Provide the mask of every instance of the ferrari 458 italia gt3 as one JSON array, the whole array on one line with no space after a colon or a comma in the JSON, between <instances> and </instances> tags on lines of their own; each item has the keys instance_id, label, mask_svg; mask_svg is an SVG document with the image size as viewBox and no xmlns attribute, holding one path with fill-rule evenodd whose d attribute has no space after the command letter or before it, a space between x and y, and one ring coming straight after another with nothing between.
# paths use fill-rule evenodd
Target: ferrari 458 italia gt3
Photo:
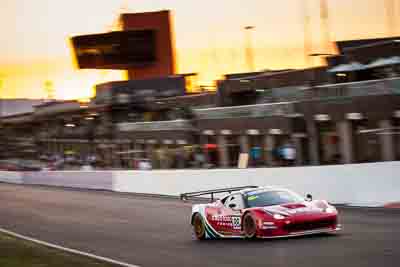
<instances>
[{"instance_id":1,"label":"ferrari 458 italia gt3","mask_svg":"<svg viewBox=\"0 0 400 267\"><path fill-rule=\"evenodd\" d=\"M331 205L325 200L313 200L310 194L305 198L289 190L283 188L269 187L257 187L251 186L247 187L231 188L197 192L182 194L182 199L186 199L189 197L211 194L213 199L214 194L226 192L230 194L219 200L206 204L194 204L192 208L192 212L190 221L196 238L200 240L206 239L227 238L271 238L286 237L324 233L334 233L340 230L341 226L338 223L338 212L335 207Z\"/></svg>"}]
</instances>

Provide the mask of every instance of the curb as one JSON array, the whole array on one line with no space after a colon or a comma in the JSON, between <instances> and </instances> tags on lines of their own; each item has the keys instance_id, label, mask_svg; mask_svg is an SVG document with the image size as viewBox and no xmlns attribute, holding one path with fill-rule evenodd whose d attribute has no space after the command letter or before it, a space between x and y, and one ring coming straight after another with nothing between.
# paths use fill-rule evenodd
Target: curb
<instances>
[{"instance_id":1,"label":"curb","mask_svg":"<svg viewBox=\"0 0 400 267\"><path fill-rule=\"evenodd\" d=\"M35 243L40 245L59 250L69 253L94 259L100 261L125 267L141 267L138 265L134 265L127 263L115 260L110 258L104 257L89 253L61 246L51 243L43 241L26 236L5 229L0 227L0 233L2 233L16 238L21 239Z\"/></svg>"},{"instance_id":2,"label":"curb","mask_svg":"<svg viewBox=\"0 0 400 267\"><path fill-rule=\"evenodd\" d=\"M396 209L400 209L400 202L394 202L392 203L388 203L384 205L384 208Z\"/></svg>"}]
</instances>

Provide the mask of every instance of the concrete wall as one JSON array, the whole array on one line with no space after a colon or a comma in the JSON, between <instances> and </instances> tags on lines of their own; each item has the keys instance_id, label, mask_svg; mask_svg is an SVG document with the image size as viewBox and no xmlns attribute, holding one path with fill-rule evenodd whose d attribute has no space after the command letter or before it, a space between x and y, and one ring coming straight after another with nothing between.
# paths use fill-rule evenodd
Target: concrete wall
<instances>
[{"instance_id":1,"label":"concrete wall","mask_svg":"<svg viewBox=\"0 0 400 267\"><path fill-rule=\"evenodd\" d=\"M367 206L380 206L386 203L400 201L400 177L398 173L400 169L400 162L387 162L383 163L359 164L329 166L281 168L236 169L200 170L154 171L114 172L114 191L173 195L178 195L183 192L195 191L226 187L248 185L272 185L286 187L304 195L308 193L313 194L314 198L325 199L333 203L348 204Z\"/></svg>"},{"instance_id":2,"label":"concrete wall","mask_svg":"<svg viewBox=\"0 0 400 267\"><path fill-rule=\"evenodd\" d=\"M10 183L21 184L22 182L22 174L17 172L0 171L0 182L5 182Z\"/></svg>"},{"instance_id":3,"label":"concrete wall","mask_svg":"<svg viewBox=\"0 0 400 267\"><path fill-rule=\"evenodd\" d=\"M333 203L348 204L364 206L382 206L387 203L400 202L400 162L385 162L379 163L308 167L237 169L196 170L165 170L143 171L105 171L83 172L78 171L54 172L28 172L24 173L0 172L0 181L14 183L37 184L82 188L113 190L119 192L127 192L178 196L180 193L226 187L250 185L272 185L285 187L293 190L303 195L310 192L317 199L325 199Z\"/></svg>"},{"instance_id":4,"label":"concrete wall","mask_svg":"<svg viewBox=\"0 0 400 267\"><path fill-rule=\"evenodd\" d=\"M112 190L113 188L113 180L112 175L114 174L110 171L59 171L55 172L49 171L45 171L41 172L24 172L22 175L22 179L24 184L34 184L45 185L58 186L78 188Z\"/></svg>"}]
</instances>

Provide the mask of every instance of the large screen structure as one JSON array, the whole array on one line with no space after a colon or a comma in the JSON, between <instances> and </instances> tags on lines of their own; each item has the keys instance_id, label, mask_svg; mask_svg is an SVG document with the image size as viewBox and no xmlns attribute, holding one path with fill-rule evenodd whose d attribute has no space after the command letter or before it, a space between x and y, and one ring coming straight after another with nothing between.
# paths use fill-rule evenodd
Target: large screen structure
<instances>
[{"instance_id":1,"label":"large screen structure","mask_svg":"<svg viewBox=\"0 0 400 267\"><path fill-rule=\"evenodd\" d=\"M127 30L125 31L115 31L107 33L77 36L76 36L71 39L79 69L125 69L149 66L156 63L157 59L156 42L156 34L155 30Z\"/></svg>"}]
</instances>

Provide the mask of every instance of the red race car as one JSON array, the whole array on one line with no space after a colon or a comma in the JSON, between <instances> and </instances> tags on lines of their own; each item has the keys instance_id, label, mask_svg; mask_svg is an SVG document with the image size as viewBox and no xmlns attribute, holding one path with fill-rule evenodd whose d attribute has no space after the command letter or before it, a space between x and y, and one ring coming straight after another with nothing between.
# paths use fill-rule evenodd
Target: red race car
<instances>
[{"instance_id":1,"label":"red race car","mask_svg":"<svg viewBox=\"0 0 400 267\"><path fill-rule=\"evenodd\" d=\"M338 213L336 209L326 201L322 200L312 200L312 196L308 195L304 198L289 190L281 188L271 187L261 187L249 186L188 193L182 194L181 199L185 200L191 197L195 197L210 194L212 199L212 203L204 204L194 204L192 208L191 223L197 240L224 238L273 238L288 237L324 233L334 233L340 230L341 226L338 223ZM228 193L230 194L217 201L213 201L213 196L218 193Z\"/></svg>"}]
</instances>

